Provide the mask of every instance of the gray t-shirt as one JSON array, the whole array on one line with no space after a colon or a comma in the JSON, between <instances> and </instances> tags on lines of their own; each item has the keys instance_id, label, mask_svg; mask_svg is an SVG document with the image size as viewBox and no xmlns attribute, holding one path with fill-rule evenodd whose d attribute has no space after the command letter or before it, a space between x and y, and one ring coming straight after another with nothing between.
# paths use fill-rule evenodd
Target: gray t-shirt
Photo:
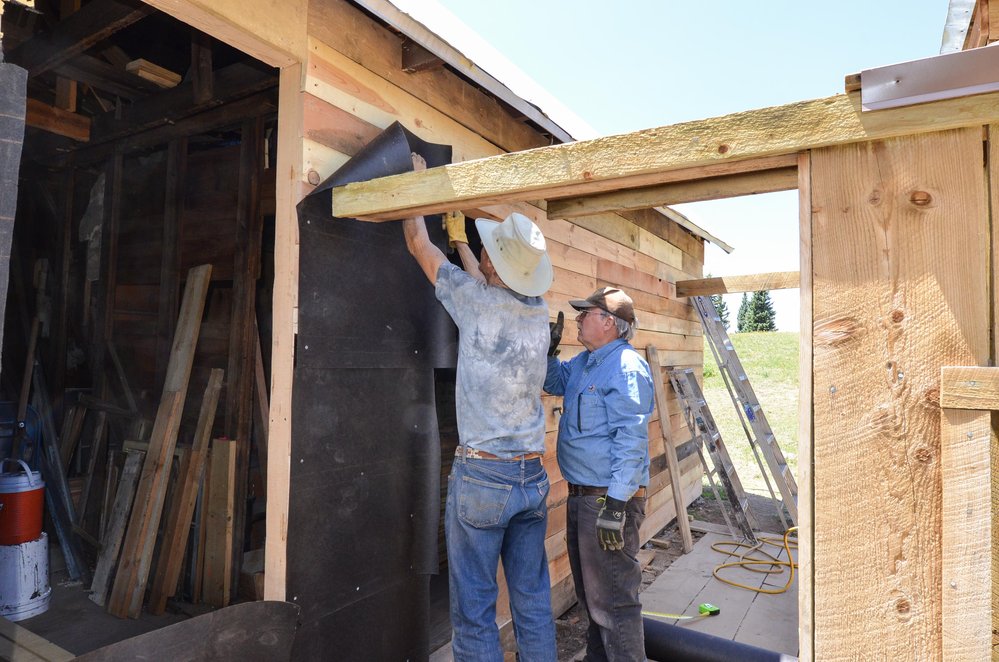
<instances>
[{"instance_id":1,"label":"gray t-shirt","mask_svg":"<svg viewBox=\"0 0 999 662\"><path fill-rule=\"evenodd\" d=\"M547 370L546 355L550 340L548 306L541 297L526 297L505 288L487 285L473 278L455 265L445 262L437 272L436 295L459 328L459 345L456 384L456 408L459 437L462 444L503 457L544 451L545 423L540 397Z\"/></svg>"}]
</instances>

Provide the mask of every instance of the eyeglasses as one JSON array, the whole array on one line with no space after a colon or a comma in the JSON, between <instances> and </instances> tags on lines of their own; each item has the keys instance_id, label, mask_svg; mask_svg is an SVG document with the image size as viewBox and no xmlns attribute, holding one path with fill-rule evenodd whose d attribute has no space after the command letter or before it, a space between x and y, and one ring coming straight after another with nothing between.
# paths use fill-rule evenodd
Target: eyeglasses
<instances>
[{"instance_id":1,"label":"eyeglasses","mask_svg":"<svg viewBox=\"0 0 999 662\"><path fill-rule=\"evenodd\" d=\"M597 309L587 309L585 310L579 311L575 319L581 321L590 313L597 313L604 317L608 317L611 315L604 311Z\"/></svg>"}]
</instances>

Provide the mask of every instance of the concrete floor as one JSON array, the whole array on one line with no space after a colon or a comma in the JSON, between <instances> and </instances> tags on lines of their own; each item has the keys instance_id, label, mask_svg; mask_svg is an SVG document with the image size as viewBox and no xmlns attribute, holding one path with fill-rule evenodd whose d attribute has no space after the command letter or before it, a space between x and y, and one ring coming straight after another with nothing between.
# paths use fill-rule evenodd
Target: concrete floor
<instances>
[{"instance_id":1,"label":"concrete floor","mask_svg":"<svg viewBox=\"0 0 999 662\"><path fill-rule=\"evenodd\" d=\"M90 601L88 595L89 586L69 581L58 543L50 544L50 583L52 590L48 612L20 621L17 624L74 654L79 655L122 640L188 619L188 615L168 612L161 616L154 616L143 611L139 619L120 619L107 613L104 609Z\"/></svg>"}]
</instances>

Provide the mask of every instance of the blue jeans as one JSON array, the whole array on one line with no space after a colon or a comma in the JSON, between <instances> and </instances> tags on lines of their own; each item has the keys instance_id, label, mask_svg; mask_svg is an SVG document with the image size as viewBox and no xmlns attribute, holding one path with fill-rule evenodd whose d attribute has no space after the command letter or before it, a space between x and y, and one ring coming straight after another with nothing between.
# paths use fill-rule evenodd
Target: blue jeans
<instances>
[{"instance_id":1,"label":"blue jeans","mask_svg":"<svg viewBox=\"0 0 999 662\"><path fill-rule=\"evenodd\" d=\"M445 526L449 566L450 611L453 630L452 650L455 661L486 662L504 660L496 620L497 580L498 562L502 559L509 595L515 635L521 660L532 662L556 662L555 624L551 610L549 573L544 545L547 517L548 477L539 459L525 460L485 460L456 457L448 481Z\"/></svg>"}]
</instances>

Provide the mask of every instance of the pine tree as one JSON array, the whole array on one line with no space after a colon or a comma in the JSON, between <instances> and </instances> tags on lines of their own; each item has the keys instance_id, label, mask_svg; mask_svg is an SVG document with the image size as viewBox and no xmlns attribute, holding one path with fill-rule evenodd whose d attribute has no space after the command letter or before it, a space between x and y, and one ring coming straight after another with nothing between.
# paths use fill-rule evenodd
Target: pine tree
<instances>
[{"instance_id":1,"label":"pine tree","mask_svg":"<svg viewBox=\"0 0 999 662\"><path fill-rule=\"evenodd\" d=\"M744 331L755 332L771 332L776 331L776 316L772 301L768 291L753 292L753 296L749 300L744 327Z\"/></svg>"},{"instance_id":2,"label":"pine tree","mask_svg":"<svg viewBox=\"0 0 999 662\"><path fill-rule=\"evenodd\" d=\"M743 292L741 303L737 315L737 326L736 331L741 333L747 331L747 319L749 311L749 301L747 293Z\"/></svg>"},{"instance_id":3,"label":"pine tree","mask_svg":"<svg viewBox=\"0 0 999 662\"><path fill-rule=\"evenodd\" d=\"M719 294L711 295L711 300L718 316L725 329L728 329L730 324L729 317L729 310L723 296Z\"/></svg>"}]
</instances>

